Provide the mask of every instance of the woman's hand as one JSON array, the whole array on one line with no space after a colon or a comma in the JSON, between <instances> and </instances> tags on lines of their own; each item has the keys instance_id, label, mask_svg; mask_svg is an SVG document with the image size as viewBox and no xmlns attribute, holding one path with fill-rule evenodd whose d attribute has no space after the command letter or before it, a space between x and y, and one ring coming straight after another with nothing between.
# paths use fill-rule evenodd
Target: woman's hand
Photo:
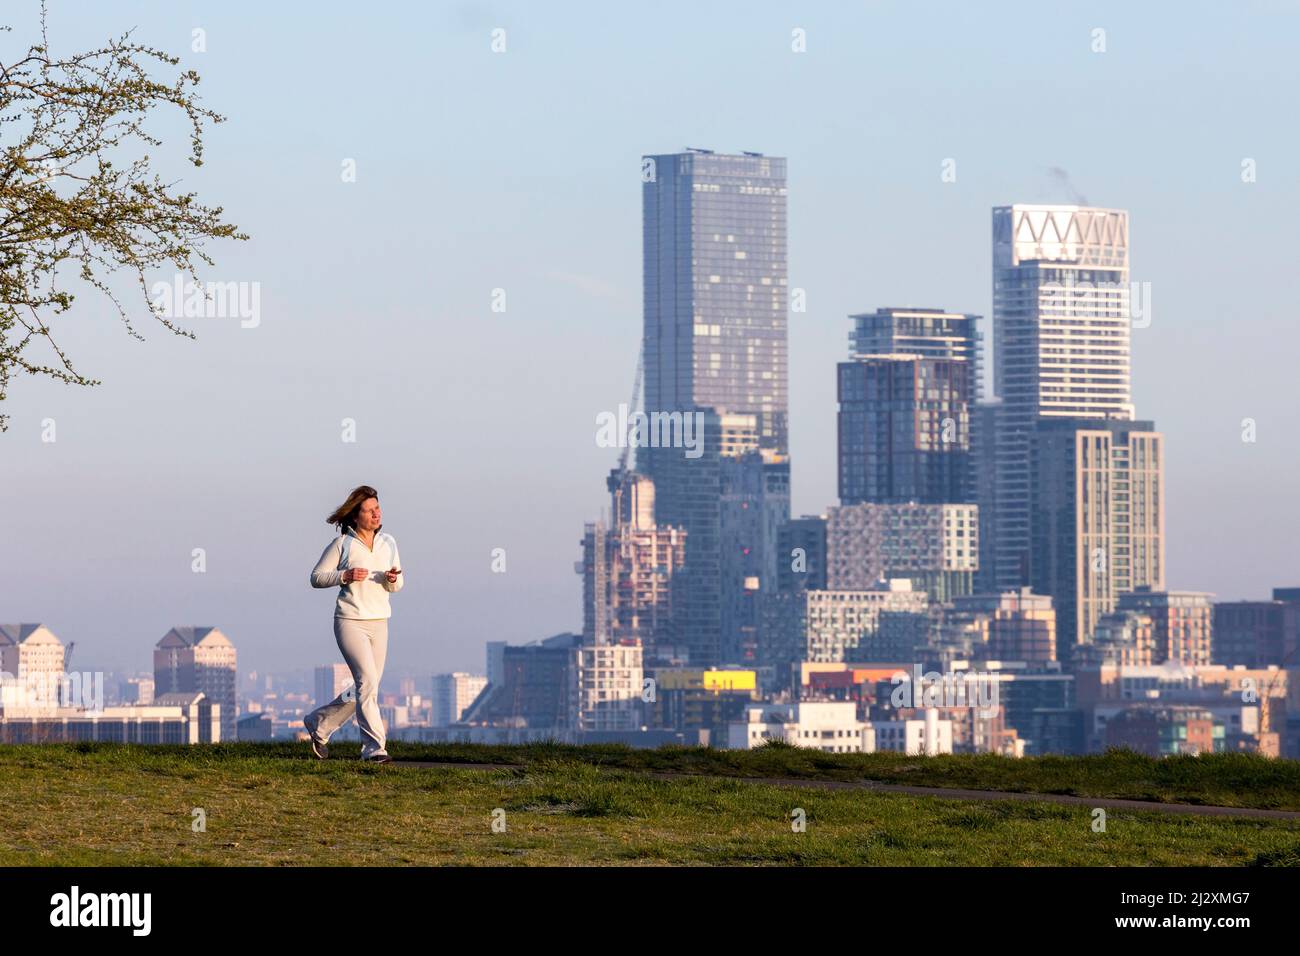
<instances>
[{"instance_id":1,"label":"woman's hand","mask_svg":"<svg viewBox=\"0 0 1300 956\"><path fill-rule=\"evenodd\" d=\"M393 568L386 572L386 579L388 584L395 584L398 579L398 575L401 573L399 568Z\"/></svg>"},{"instance_id":2,"label":"woman's hand","mask_svg":"<svg viewBox=\"0 0 1300 956\"><path fill-rule=\"evenodd\" d=\"M368 578L370 574L369 570L362 568L353 568L343 571L342 581L344 584L364 580Z\"/></svg>"}]
</instances>

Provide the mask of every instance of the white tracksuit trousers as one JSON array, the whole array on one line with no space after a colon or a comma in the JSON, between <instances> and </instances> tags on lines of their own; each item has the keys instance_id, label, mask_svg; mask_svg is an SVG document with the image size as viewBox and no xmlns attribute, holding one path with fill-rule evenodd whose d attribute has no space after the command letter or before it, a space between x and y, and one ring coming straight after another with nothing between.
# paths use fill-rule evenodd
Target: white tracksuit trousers
<instances>
[{"instance_id":1,"label":"white tracksuit trousers","mask_svg":"<svg viewBox=\"0 0 1300 956\"><path fill-rule=\"evenodd\" d=\"M362 758L386 753L386 733L380 714L377 696L386 656L388 619L363 620L334 617L335 638L354 679L354 687L347 689L332 701L319 707L307 717L306 722L320 740L325 741L355 713L362 739Z\"/></svg>"}]
</instances>

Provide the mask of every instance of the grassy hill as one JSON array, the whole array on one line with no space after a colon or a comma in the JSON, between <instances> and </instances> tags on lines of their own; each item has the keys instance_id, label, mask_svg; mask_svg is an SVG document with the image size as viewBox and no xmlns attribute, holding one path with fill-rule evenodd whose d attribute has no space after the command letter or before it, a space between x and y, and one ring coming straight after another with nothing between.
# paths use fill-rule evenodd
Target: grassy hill
<instances>
[{"instance_id":1,"label":"grassy hill","mask_svg":"<svg viewBox=\"0 0 1300 956\"><path fill-rule=\"evenodd\" d=\"M777 746L749 752L667 748L654 751L546 744L516 747L391 745L394 758L520 765L508 770L361 765L354 745L340 744L329 762L312 761L303 744L234 744L187 748L100 745L0 746L0 865L120 864L247 865L270 864L408 865L449 863L476 865L776 864L857 865L1300 865L1300 821L1194 817L1111 809L1103 832L1094 832L1090 808L1029 801L986 803L848 790L776 787L739 779L748 776L848 780L852 779L1300 810L1300 764L1241 755L1154 760L1123 752L1083 758L910 757L894 754L837 755ZM645 771L673 771L698 775L666 781ZM807 831L793 832L791 820L802 809ZM206 829L195 831L196 807L202 811ZM493 818L505 820L506 832L493 832Z\"/></svg>"},{"instance_id":2,"label":"grassy hill","mask_svg":"<svg viewBox=\"0 0 1300 956\"><path fill-rule=\"evenodd\" d=\"M531 764L559 758L607 768L744 777L779 777L803 780L871 781L918 786L951 787L1300 811L1300 761L1271 759L1252 754L1238 753L1156 759L1120 749L1083 757L1055 756L1014 759L991 755L953 755L917 757L888 752L865 754L836 754L778 744L749 751L670 747L648 750L617 745L577 746L550 743L507 747L453 744L433 745L398 744L391 752L400 758L435 761ZM284 745L290 755L297 753L293 745Z\"/></svg>"}]
</instances>

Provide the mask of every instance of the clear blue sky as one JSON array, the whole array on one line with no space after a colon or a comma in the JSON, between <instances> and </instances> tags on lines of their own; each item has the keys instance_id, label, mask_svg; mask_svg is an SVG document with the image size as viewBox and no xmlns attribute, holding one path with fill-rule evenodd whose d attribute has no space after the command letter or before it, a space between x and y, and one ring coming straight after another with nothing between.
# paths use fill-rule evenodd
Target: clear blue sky
<instances>
[{"instance_id":1,"label":"clear blue sky","mask_svg":"<svg viewBox=\"0 0 1300 956\"><path fill-rule=\"evenodd\" d=\"M1062 167L1088 202L1131 210L1132 279L1150 283L1155 316L1133 339L1136 410L1167 433L1168 585L1242 599L1300 583L1296 363L1300 3L1091 3L495 3L479 4L55 3L50 22L55 53L85 48L127 28L201 72L205 102L231 118L209 134L204 168L165 164L253 237L217 247L208 279L261 283L261 325L244 330L235 319L193 320L199 341L175 338L140 315L146 343L127 338L104 303L86 296L62 323L62 343L101 387L89 391L21 377L9 389L10 432L0 437L0 499L7 533L0 554L0 618L44 622L77 645L78 667L148 668L151 647L172 624L220 625L238 645L242 671L333 662L332 593L309 589L306 575L332 534L322 519L356 482L376 484L407 570L407 588L395 599L390 674L482 668L485 640L525 641L580 627L579 537L606 504L603 480L616 455L595 445L595 415L628 399L641 325L639 155L691 146L788 156L790 285L806 289L810 309L789 320L794 511L815 512L835 502L833 367L846 351L847 313L902 303L990 313L990 206L1070 198L1049 170ZM36 37L35 2L6 4L5 59ZM340 442L342 418L357 419L358 442ZM206 548L208 572L191 573L191 549ZM1241 182L1242 158L1257 161L1257 183ZM56 419L57 442L41 443L42 419ZM492 289L507 290L507 312L491 312ZM1240 441L1244 417L1257 420L1257 442ZM506 548L507 573L490 571L495 547ZM791 52L793 29L806 30L807 53ZM957 182L940 182L944 159L956 159ZM191 52L193 28L206 30L206 53ZM506 53L490 51L495 27L506 29ZM357 182L340 181L346 158L356 159ZM1096 27L1106 30L1106 53L1091 52ZM183 153L183 128L173 127L171 157Z\"/></svg>"}]
</instances>

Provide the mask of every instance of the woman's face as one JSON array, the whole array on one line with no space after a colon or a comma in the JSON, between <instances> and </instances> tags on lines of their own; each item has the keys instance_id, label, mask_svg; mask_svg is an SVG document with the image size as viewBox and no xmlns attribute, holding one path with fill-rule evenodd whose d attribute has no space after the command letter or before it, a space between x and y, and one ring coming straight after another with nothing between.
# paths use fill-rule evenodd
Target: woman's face
<instances>
[{"instance_id":1,"label":"woman's face","mask_svg":"<svg viewBox=\"0 0 1300 956\"><path fill-rule=\"evenodd\" d=\"M372 497L365 500L362 504L358 514L357 525L358 530L370 532L376 531L382 523L382 515L377 498Z\"/></svg>"}]
</instances>

